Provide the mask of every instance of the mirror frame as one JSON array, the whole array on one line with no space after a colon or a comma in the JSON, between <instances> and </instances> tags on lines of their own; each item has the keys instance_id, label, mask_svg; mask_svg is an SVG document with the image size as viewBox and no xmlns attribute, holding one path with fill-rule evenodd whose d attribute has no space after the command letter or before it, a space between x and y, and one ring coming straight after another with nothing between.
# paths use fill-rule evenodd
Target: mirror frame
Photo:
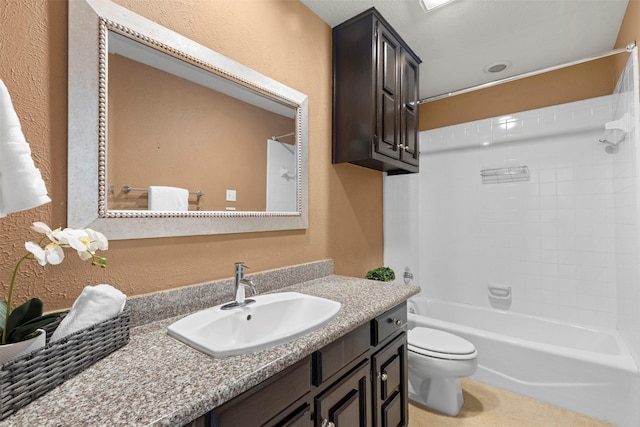
<instances>
[{"instance_id":1,"label":"mirror frame","mask_svg":"<svg viewBox=\"0 0 640 427\"><path fill-rule=\"evenodd\" d=\"M102 232L110 239L129 239L306 229L308 225L308 100L307 96L187 38L108 0L77 0L69 2L68 103L68 177L67 226L75 228L92 228ZM194 65L285 103L296 109L296 134L298 187L296 212L221 211L198 211L180 212L107 209L107 84L108 31L115 32Z\"/></svg>"}]
</instances>

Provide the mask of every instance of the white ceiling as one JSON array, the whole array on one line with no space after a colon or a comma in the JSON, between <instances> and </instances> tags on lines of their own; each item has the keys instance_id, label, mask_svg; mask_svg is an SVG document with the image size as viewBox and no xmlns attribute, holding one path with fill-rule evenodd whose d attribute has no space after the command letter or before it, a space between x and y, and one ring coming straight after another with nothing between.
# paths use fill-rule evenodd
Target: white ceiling
<instances>
[{"instance_id":1,"label":"white ceiling","mask_svg":"<svg viewBox=\"0 0 640 427\"><path fill-rule=\"evenodd\" d=\"M373 6L380 12L423 61L420 70L420 97L424 98L596 55L612 50L629 0L457 0L426 13L421 8L418 0L300 0L331 27L332 27ZM506 61L512 65L502 72L490 74L483 70L488 66Z\"/></svg>"}]
</instances>

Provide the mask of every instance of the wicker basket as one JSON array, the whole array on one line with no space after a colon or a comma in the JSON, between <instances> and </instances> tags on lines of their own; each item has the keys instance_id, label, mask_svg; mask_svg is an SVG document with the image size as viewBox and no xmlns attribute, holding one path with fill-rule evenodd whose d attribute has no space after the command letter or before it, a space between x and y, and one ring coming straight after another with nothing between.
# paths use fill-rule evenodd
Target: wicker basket
<instances>
[{"instance_id":1,"label":"wicker basket","mask_svg":"<svg viewBox=\"0 0 640 427\"><path fill-rule=\"evenodd\" d=\"M62 383L128 343L129 337L130 309L126 306L124 311L118 316L83 330L79 331L30 354L22 356L0 366L0 420L5 418ZM47 341L64 316L61 316L57 321L43 328L47 331Z\"/></svg>"}]
</instances>

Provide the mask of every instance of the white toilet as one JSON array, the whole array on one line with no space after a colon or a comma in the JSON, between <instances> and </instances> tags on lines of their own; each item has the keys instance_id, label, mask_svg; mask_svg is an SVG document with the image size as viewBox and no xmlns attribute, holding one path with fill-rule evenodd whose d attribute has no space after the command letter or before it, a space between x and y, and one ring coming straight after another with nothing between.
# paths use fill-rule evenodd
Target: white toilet
<instances>
[{"instance_id":1,"label":"white toilet","mask_svg":"<svg viewBox=\"0 0 640 427\"><path fill-rule=\"evenodd\" d=\"M464 403L460 378L472 375L477 369L477 352L473 344L462 338L447 332L423 327L415 327L408 332L409 398L430 408L451 416L456 416Z\"/></svg>"}]
</instances>

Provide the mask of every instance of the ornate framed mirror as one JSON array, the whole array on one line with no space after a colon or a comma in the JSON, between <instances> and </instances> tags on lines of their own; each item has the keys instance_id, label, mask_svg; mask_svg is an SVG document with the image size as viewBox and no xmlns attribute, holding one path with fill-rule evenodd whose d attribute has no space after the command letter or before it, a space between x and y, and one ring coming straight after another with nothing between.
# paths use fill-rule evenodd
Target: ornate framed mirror
<instances>
[{"instance_id":1,"label":"ornate framed mirror","mask_svg":"<svg viewBox=\"0 0 640 427\"><path fill-rule=\"evenodd\" d=\"M68 227L92 227L112 239L126 239L302 229L308 228L308 186L307 181L308 107L305 95L149 20L107 0L78 0L69 3Z\"/></svg>"}]
</instances>

